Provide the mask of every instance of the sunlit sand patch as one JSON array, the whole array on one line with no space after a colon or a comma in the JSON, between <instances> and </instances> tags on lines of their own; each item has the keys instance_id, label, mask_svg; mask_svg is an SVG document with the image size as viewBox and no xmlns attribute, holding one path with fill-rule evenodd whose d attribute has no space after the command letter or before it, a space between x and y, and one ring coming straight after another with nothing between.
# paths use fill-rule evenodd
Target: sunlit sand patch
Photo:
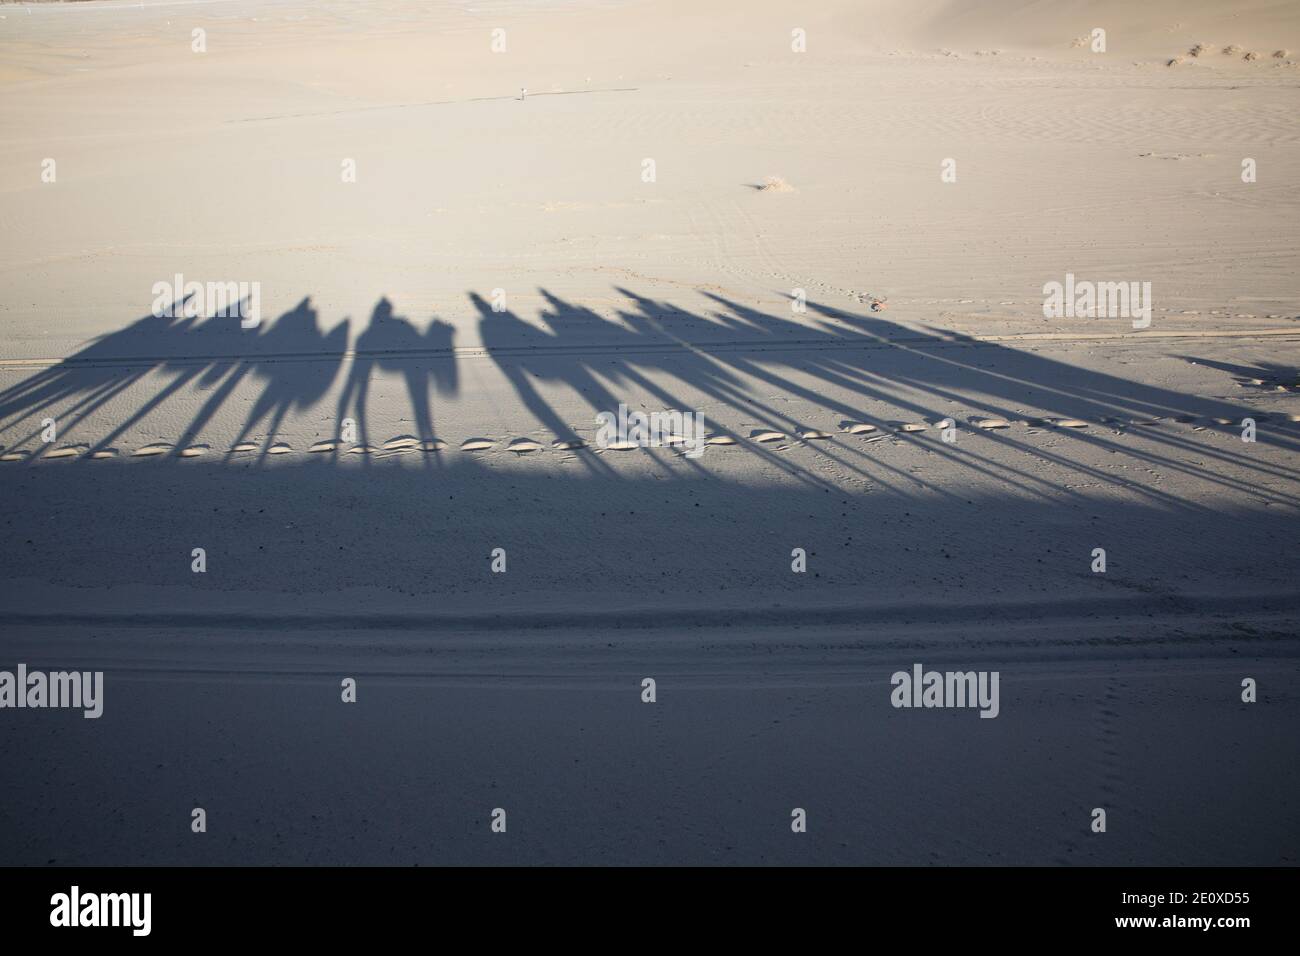
<instances>
[{"instance_id":1,"label":"sunlit sand patch","mask_svg":"<svg viewBox=\"0 0 1300 956\"><path fill-rule=\"evenodd\" d=\"M1077 419L1066 418L1057 420L1053 423L1056 427L1069 428L1084 428L1088 427L1088 422Z\"/></svg>"},{"instance_id":2,"label":"sunlit sand patch","mask_svg":"<svg viewBox=\"0 0 1300 956\"><path fill-rule=\"evenodd\" d=\"M360 444L352 447L348 450L348 454L361 454L366 455L373 454L376 449L372 446L364 444Z\"/></svg>"},{"instance_id":3,"label":"sunlit sand patch","mask_svg":"<svg viewBox=\"0 0 1300 956\"><path fill-rule=\"evenodd\" d=\"M13 450L0 455L0 461L7 462L20 461L25 460L30 457L31 452L24 450Z\"/></svg>"},{"instance_id":4,"label":"sunlit sand patch","mask_svg":"<svg viewBox=\"0 0 1300 956\"><path fill-rule=\"evenodd\" d=\"M737 440L733 437L728 435L714 435L707 438L705 443L709 445L718 445L722 446L735 445Z\"/></svg>"},{"instance_id":5,"label":"sunlit sand patch","mask_svg":"<svg viewBox=\"0 0 1300 956\"><path fill-rule=\"evenodd\" d=\"M518 454L525 454L542 450L543 446L538 442L532 439L524 438L519 438L510 442L506 450Z\"/></svg>"},{"instance_id":6,"label":"sunlit sand patch","mask_svg":"<svg viewBox=\"0 0 1300 956\"><path fill-rule=\"evenodd\" d=\"M750 440L759 443L766 443L783 440L787 437L785 434L777 431L776 430L754 430L750 435Z\"/></svg>"},{"instance_id":7,"label":"sunlit sand patch","mask_svg":"<svg viewBox=\"0 0 1300 956\"><path fill-rule=\"evenodd\" d=\"M183 449L179 452L179 456L183 458L189 458L201 456L207 453L211 448L207 445L193 445Z\"/></svg>"},{"instance_id":8,"label":"sunlit sand patch","mask_svg":"<svg viewBox=\"0 0 1300 956\"><path fill-rule=\"evenodd\" d=\"M559 450L574 450L586 447L586 442L582 440L567 440L557 439L552 442L553 447Z\"/></svg>"},{"instance_id":9,"label":"sunlit sand patch","mask_svg":"<svg viewBox=\"0 0 1300 956\"><path fill-rule=\"evenodd\" d=\"M309 453L316 453L331 452L337 450L340 443L332 440L319 441L311 445L308 450Z\"/></svg>"},{"instance_id":10,"label":"sunlit sand patch","mask_svg":"<svg viewBox=\"0 0 1300 956\"><path fill-rule=\"evenodd\" d=\"M420 440L413 436L399 436L385 441L382 446L383 450L400 450L417 448L420 444Z\"/></svg>"},{"instance_id":11,"label":"sunlit sand patch","mask_svg":"<svg viewBox=\"0 0 1300 956\"><path fill-rule=\"evenodd\" d=\"M494 447L496 443L494 440L485 438L470 438L461 443L460 449L463 451L481 451L490 449Z\"/></svg>"},{"instance_id":12,"label":"sunlit sand patch","mask_svg":"<svg viewBox=\"0 0 1300 956\"><path fill-rule=\"evenodd\" d=\"M258 447L257 443L253 442L244 442L234 446L230 449L231 453L244 453L256 451Z\"/></svg>"},{"instance_id":13,"label":"sunlit sand patch","mask_svg":"<svg viewBox=\"0 0 1300 956\"><path fill-rule=\"evenodd\" d=\"M172 445L165 443L153 443L141 447L137 449L132 453L134 457L151 457L163 455L172 450Z\"/></svg>"},{"instance_id":14,"label":"sunlit sand patch","mask_svg":"<svg viewBox=\"0 0 1300 956\"><path fill-rule=\"evenodd\" d=\"M829 433L824 431L813 429L799 431L799 437L804 440L830 440L833 436Z\"/></svg>"},{"instance_id":15,"label":"sunlit sand patch","mask_svg":"<svg viewBox=\"0 0 1300 956\"><path fill-rule=\"evenodd\" d=\"M267 454L272 455L278 455L287 454L292 452L292 447L287 443L279 442L274 444L268 449Z\"/></svg>"},{"instance_id":16,"label":"sunlit sand patch","mask_svg":"<svg viewBox=\"0 0 1300 956\"><path fill-rule=\"evenodd\" d=\"M1010 423L1004 419L996 418L979 418L972 420L975 427L982 429L1004 429L1010 427Z\"/></svg>"},{"instance_id":17,"label":"sunlit sand patch","mask_svg":"<svg viewBox=\"0 0 1300 956\"><path fill-rule=\"evenodd\" d=\"M107 448L94 451L88 456L92 460L103 460L117 457L119 453L118 449L114 448Z\"/></svg>"}]
</instances>

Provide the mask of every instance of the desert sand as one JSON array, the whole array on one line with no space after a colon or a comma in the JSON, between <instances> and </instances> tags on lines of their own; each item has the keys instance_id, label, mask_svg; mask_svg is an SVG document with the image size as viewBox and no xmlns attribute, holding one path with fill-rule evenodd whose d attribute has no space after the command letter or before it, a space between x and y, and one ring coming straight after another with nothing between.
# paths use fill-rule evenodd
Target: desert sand
<instances>
[{"instance_id":1,"label":"desert sand","mask_svg":"<svg viewBox=\"0 0 1300 956\"><path fill-rule=\"evenodd\" d=\"M1276 864L1297 862L1300 465L1300 5L1274 2L713 1L97 0L0 6L0 531L0 665L104 671L104 715L0 709L0 864L337 863ZM890 675L914 665L1001 673L1000 714L892 707ZM596 415L620 409L702 415L704 452L599 440ZM1149 282L1149 316L1044 315L1045 285ZM256 285L257 322L215 313L207 283ZM209 832L191 833L191 808L207 809ZM807 809L808 833L791 833L791 808ZM496 807L510 813L505 835L488 828Z\"/></svg>"}]
</instances>

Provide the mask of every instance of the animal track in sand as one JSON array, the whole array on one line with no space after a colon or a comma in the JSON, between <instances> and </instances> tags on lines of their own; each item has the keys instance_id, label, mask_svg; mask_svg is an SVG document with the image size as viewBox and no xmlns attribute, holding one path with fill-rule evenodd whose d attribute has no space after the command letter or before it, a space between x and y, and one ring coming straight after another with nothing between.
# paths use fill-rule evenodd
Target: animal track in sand
<instances>
[{"instance_id":1,"label":"animal track in sand","mask_svg":"<svg viewBox=\"0 0 1300 956\"><path fill-rule=\"evenodd\" d=\"M840 430L853 435L865 434L877 431L877 427L871 424L849 421L844 421L840 423Z\"/></svg>"},{"instance_id":2,"label":"animal track in sand","mask_svg":"<svg viewBox=\"0 0 1300 956\"><path fill-rule=\"evenodd\" d=\"M122 452L115 448L91 449L91 445L77 444L58 448L47 452L0 448L0 461L7 462L44 459L77 459L102 460L119 456ZM1029 426L1030 434L1038 434L1037 429L1088 428L1091 423L1075 418L1031 417L1012 420L994 417L971 416L967 420L972 427L984 430L1008 429L1014 424ZM383 453L398 453L407 451L438 452L449 446L439 439L423 439L410 435L401 435L383 442L380 447L360 443L347 449L346 454L389 456ZM1110 416L1099 420L1116 429L1131 427L1156 427L1171 422L1198 425L1194 430L1201 431L1208 425L1224 428L1235 427L1235 420L1181 415L1170 418L1119 418ZM933 423L892 421L884 433L877 425L844 419L838 424L841 432L865 437L867 443L878 442L890 437L888 433L918 433L928 430ZM159 457L171 455L180 458L200 457L211 451L211 445L199 444L178 448L166 442L152 442L128 453L130 457ZM756 428L749 432L746 441L764 445L790 441L791 435L774 429ZM539 440L525 437L509 440L504 449L520 456L545 450L546 444ZM459 447L465 452L486 451L496 448L499 443L496 439L477 437L464 440ZM834 440L832 433L807 427L794 433L804 442ZM549 445L557 450L570 451L590 447L583 439L553 439ZM343 446L336 439L316 441L308 449L309 453L336 452ZM741 442L733 435L714 433L705 440L706 445L735 446ZM630 451L644 447L639 441L611 442L596 451ZM265 452L271 455L291 454L294 450L288 442L275 442ZM256 452L261 446L255 440L234 445L230 453ZM688 443L683 436L671 435L661 441L666 447ZM1279 413L1274 417L1290 423L1300 422L1300 415ZM1255 412L1254 417L1261 422L1268 418L1268 412ZM779 444L778 449L787 449L789 445ZM560 461L574 460L570 455Z\"/></svg>"},{"instance_id":3,"label":"animal track in sand","mask_svg":"<svg viewBox=\"0 0 1300 956\"><path fill-rule=\"evenodd\" d=\"M46 453L43 457L49 459L57 459L78 457L89 451L89 446L83 445L75 445L71 446L65 446Z\"/></svg>"},{"instance_id":4,"label":"animal track in sand","mask_svg":"<svg viewBox=\"0 0 1300 956\"><path fill-rule=\"evenodd\" d=\"M392 438L384 442L382 446L383 450L402 450L415 448L420 446L420 439L409 435L404 435Z\"/></svg>"}]
</instances>

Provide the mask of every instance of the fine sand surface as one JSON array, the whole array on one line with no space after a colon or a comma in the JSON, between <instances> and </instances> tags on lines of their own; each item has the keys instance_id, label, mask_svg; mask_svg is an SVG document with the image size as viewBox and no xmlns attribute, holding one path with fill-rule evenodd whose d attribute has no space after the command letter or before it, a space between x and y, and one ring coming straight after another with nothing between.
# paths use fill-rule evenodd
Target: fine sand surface
<instances>
[{"instance_id":1,"label":"fine sand surface","mask_svg":"<svg viewBox=\"0 0 1300 956\"><path fill-rule=\"evenodd\" d=\"M853 2L174 0L0 5L0 666L104 671L105 713L0 709L0 864L472 863L1295 864L1300 719L1300 5L1269 2ZM889 675L913 667L1000 672L1001 711L894 709ZM595 417L620 408L699 412L711 442L694 458L678 447L603 447ZM1151 320L1043 316L1044 286L1077 279L1152 284ZM155 282L258 282L261 324L211 313L154 316ZM190 832L192 808L206 808L208 833ZM807 809L808 833L790 832L794 807ZM488 828L495 807L510 815L505 835ZM1089 831L1095 807L1107 809L1107 833Z\"/></svg>"}]
</instances>

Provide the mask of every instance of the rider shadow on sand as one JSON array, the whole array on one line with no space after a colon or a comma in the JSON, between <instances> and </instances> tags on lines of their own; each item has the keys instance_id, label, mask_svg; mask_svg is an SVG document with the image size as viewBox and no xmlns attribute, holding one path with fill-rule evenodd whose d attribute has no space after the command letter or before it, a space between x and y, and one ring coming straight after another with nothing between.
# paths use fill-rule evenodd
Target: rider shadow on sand
<instances>
[{"instance_id":1,"label":"rider shadow on sand","mask_svg":"<svg viewBox=\"0 0 1300 956\"><path fill-rule=\"evenodd\" d=\"M304 298L293 310L281 316L257 338L257 356L243 359L234 375L241 379L250 377L262 383L262 388L232 446L237 446L265 421L267 425L259 456L262 460L268 455L283 423L290 413L309 409L316 405L328 391L339 371L348 340L348 320L342 321L327 333L321 331L316 310L311 306L309 298ZM311 356L309 361L294 361L294 352Z\"/></svg>"},{"instance_id":2,"label":"rider shadow on sand","mask_svg":"<svg viewBox=\"0 0 1300 956\"><path fill-rule=\"evenodd\" d=\"M396 316L391 302L385 296L376 304L367 327L357 340L351 366L338 398L336 410L336 440L342 434L344 422L354 413L360 445L371 446L368 412L371 382L377 374L387 372L399 375L404 381L418 439L429 441L435 438L431 391L446 398L458 393L459 382L453 344L455 329L451 324L435 318L421 335L408 319Z\"/></svg>"},{"instance_id":3,"label":"rider shadow on sand","mask_svg":"<svg viewBox=\"0 0 1300 956\"><path fill-rule=\"evenodd\" d=\"M1298 435L1285 421L1260 429L1257 446L1229 445L1193 434L1184 424L1230 433L1245 416L1266 421L1266 411L1219 397L1188 394L1034 351L807 302L808 314L798 318L704 291L709 307L693 310L617 288L623 303L610 317L541 289L544 306L531 322L470 292L485 353L517 395L518 406L501 425L511 429L547 428L557 441L582 441L570 419L591 430L594 412L615 412L621 403L653 410L705 411L716 434L733 438L738 450L811 484L827 466L904 493L921 485L939 494L957 494L951 484L922 479L870 440L918 444L943 463L1037 497L1084 496L1083 487L1118 486L1171 507L1196 507L1195 499L1143 474L1177 473L1206 485L1276 502L1294 502ZM435 319L422 333L381 298L345 370L349 320L324 332L309 299L268 325L244 331L236 318L144 317L0 391L0 440L12 448L37 442L42 417L58 418L60 437L112 413L110 433L89 447L102 448L166 406L166 430L182 423L176 455L205 432L221 410L251 385L236 444L265 428L263 456L290 419L324 403L337 387L336 428L355 415L363 445L371 442L370 389L374 377L401 377L420 440L435 439L432 394L451 399L460 389L453 325ZM875 426L875 439L844 438L817 443L818 468L742 430L775 431L794 443L805 429L831 430L839 420ZM1030 423L1038 416L1084 419L1088 429L1055 428L1050 421L1027 426L1052 432L1043 440L1017 429L973 431L976 417ZM1280 378L1287 369L1270 365L1244 366L1201 359L1202 363L1241 377ZM933 425L959 415L963 438L954 445L936 440ZM615 474L599 448L577 456L593 472ZM932 430L911 435L897 427L903 422L927 422ZM388 421L405 415L398 401L385 409ZM578 402L547 400L556 391L570 391ZM1253 454L1271 447L1289 455Z\"/></svg>"},{"instance_id":4,"label":"rider shadow on sand","mask_svg":"<svg viewBox=\"0 0 1300 956\"><path fill-rule=\"evenodd\" d=\"M716 294L702 293L717 309L696 313L619 288L620 295L634 305L609 319L543 290L542 329L509 312L495 312L474 292L469 297L480 311L482 343L534 418L557 435L568 437L572 429L540 393L537 382L564 383L596 413L645 401L646 409L728 409L732 418L789 435L828 427L825 412L835 413L842 426L863 422L898 441L917 443L956 466L1036 496L1078 495L1038 466L1046 461L1105 485L1123 485L1170 506L1189 506L1187 499L1154 483L1135 482L1108 466L1080 456L1087 448L1115 454L1132 465L1181 473L1212 485L1289 500L1292 495L1258 482L1295 481L1295 471L1269 459L1251 459L1211 445L1174 426L1182 418L1233 422L1251 411L1217 398L1189 395L1055 359L1047 355L940 330L913 327L808 302L811 318L800 320L756 309ZM981 428L979 445L969 440L952 445L899 430L904 421L936 423L952 414L960 416L959 428L973 430L981 419L1025 420L1037 428L1053 428L1047 417L1087 419L1091 428L1056 430L1059 440L1026 444L1016 434ZM902 490L919 482L858 440L819 444L819 453L864 478ZM816 479L792 467L789 458L760 443L744 442L747 451L800 478ZM1300 449L1294 433L1273 430L1267 441L1288 450ZM746 439L712 420L716 433Z\"/></svg>"},{"instance_id":5,"label":"rider shadow on sand","mask_svg":"<svg viewBox=\"0 0 1300 956\"><path fill-rule=\"evenodd\" d=\"M177 302L164 316L145 315L120 330L96 338L76 353L0 392L0 420L6 433L30 419L49 415L59 420L59 431L66 435L81 421L123 393L152 372L166 366L168 357L139 358L157 350L157 343L177 341L190 337L198 318L183 316L185 304ZM41 430L38 424L30 433L5 439L8 445L18 445L33 438Z\"/></svg>"}]
</instances>

